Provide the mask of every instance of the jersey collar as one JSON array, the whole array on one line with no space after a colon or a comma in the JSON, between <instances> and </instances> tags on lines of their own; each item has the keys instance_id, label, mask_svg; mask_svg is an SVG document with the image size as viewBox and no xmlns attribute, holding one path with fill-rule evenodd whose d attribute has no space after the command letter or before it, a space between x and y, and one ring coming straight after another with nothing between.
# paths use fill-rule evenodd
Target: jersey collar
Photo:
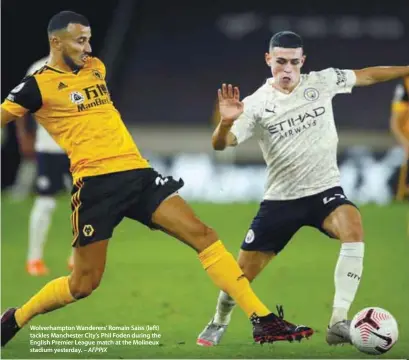
<instances>
[{"instance_id":1,"label":"jersey collar","mask_svg":"<svg viewBox=\"0 0 409 360\"><path fill-rule=\"evenodd\" d=\"M298 83L294 89L289 93L285 93L277 89L272 86L274 79L273 81L273 77L271 77L267 79L265 84L272 92L280 95L286 97L290 96L298 90L298 89L301 85L304 79L303 75L301 75Z\"/></svg>"}]
</instances>

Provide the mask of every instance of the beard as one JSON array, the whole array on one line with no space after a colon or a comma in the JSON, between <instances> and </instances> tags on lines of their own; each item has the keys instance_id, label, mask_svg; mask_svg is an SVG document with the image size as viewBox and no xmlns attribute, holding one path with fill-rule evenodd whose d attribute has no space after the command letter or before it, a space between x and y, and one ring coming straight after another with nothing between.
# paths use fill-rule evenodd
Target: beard
<instances>
[{"instance_id":1,"label":"beard","mask_svg":"<svg viewBox=\"0 0 409 360\"><path fill-rule=\"evenodd\" d=\"M67 66L73 71L77 71L81 69L85 65L77 65L72 59L72 58L64 53L63 55L63 59Z\"/></svg>"}]
</instances>

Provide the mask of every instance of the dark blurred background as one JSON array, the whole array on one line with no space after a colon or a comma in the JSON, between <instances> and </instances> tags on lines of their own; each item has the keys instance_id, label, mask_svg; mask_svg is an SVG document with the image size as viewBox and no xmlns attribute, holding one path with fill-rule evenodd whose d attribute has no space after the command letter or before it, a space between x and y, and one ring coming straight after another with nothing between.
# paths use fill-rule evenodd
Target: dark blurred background
<instances>
[{"instance_id":1,"label":"dark blurred background","mask_svg":"<svg viewBox=\"0 0 409 360\"><path fill-rule=\"evenodd\" d=\"M243 97L253 92L270 74L263 60L271 35L277 31L288 29L298 32L304 37L307 60L304 71L318 70L329 67L358 68L376 65L408 65L409 53L409 7L406 1L373 1L364 6L354 1L332 2L326 1L292 2L254 1L193 2L189 1L138 1L124 0L52 2L15 0L2 2L2 99L17 84L32 63L48 54L48 46L46 29L49 18L58 11L69 9L85 14L91 22L93 52L107 63L108 83L115 104L143 152L153 158L168 158L180 153L205 153L213 157L210 145L210 138L217 88L221 82L230 82L239 85ZM336 121L340 134L340 159L353 146L364 146L366 150L384 153L394 146L395 142L389 131L390 106L396 82L390 82L367 88L354 89L352 96L338 96L334 101ZM2 187L10 185L13 181L19 161L18 149L11 124L2 135ZM235 151L234 163L260 163L261 157L256 144L250 141Z\"/></svg>"}]
</instances>

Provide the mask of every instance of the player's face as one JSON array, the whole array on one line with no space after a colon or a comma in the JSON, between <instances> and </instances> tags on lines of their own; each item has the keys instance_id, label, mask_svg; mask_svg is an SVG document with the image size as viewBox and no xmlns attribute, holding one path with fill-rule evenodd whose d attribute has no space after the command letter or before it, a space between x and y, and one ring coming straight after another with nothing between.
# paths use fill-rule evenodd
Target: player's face
<instances>
[{"instance_id":1,"label":"player's face","mask_svg":"<svg viewBox=\"0 0 409 360\"><path fill-rule=\"evenodd\" d=\"M281 88L287 90L293 89L298 83L300 78L301 68L303 66L305 59L302 48L285 48L275 47L265 56L267 65L270 66L275 83L277 85Z\"/></svg>"},{"instance_id":2,"label":"player's face","mask_svg":"<svg viewBox=\"0 0 409 360\"><path fill-rule=\"evenodd\" d=\"M62 57L65 63L73 70L78 70L84 66L88 55L90 55L92 50L90 45L91 31L90 26L84 26L80 24L72 24L72 23L67 26L66 30L63 31L59 37L60 38L59 47Z\"/></svg>"}]
</instances>

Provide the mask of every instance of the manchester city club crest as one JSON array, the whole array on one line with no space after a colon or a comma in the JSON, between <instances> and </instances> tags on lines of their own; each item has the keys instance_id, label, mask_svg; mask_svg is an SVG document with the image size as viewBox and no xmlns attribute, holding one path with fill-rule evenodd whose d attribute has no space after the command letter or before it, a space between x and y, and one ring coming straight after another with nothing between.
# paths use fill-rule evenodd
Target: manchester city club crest
<instances>
[{"instance_id":1,"label":"manchester city club crest","mask_svg":"<svg viewBox=\"0 0 409 360\"><path fill-rule=\"evenodd\" d=\"M307 88L306 90L305 88L304 95L305 99L309 101L314 101L318 99L319 97L319 93L317 89L313 88Z\"/></svg>"}]
</instances>

